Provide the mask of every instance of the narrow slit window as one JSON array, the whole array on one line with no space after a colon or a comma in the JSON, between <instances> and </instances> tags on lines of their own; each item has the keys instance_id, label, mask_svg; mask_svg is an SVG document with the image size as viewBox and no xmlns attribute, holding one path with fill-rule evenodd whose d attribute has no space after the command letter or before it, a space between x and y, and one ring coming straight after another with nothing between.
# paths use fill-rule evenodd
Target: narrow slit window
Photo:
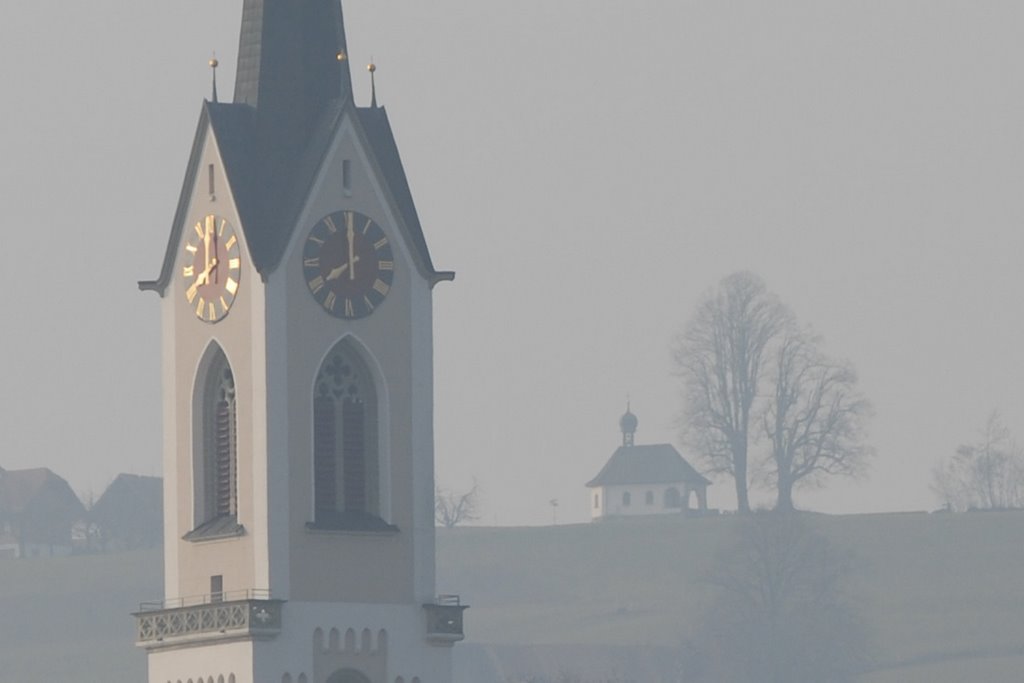
<instances>
[{"instance_id":1,"label":"narrow slit window","mask_svg":"<svg viewBox=\"0 0 1024 683\"><path fill-rule=\"evenodd\" d=\"M346 191L351 191L352 187L351 168L351 160L345 159L342 163L342 179L343 189Z\"/></svg>"},{"instance_id":2,"label":"narrow slit window","mask_svg":"<svg viewBox=\"0 0 1024 683\"><path fill-rule=\"evenodd\" d=\"M209 163L208 170L208 191L211 196L215 195L215 180L214 165Z\"/></svg>"}]
</instances>

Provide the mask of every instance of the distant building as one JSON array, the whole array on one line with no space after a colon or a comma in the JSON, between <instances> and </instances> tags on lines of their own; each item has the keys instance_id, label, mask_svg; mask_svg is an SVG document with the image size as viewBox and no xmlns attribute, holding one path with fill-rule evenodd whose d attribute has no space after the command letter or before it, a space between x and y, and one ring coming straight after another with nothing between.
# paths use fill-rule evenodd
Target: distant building
<instances>
[{"instance_id":1,"label":"distant building","mask_svg":"<svg viewBox=\"0 0 1024 683\"><path fill-rule=\"evenodd\" d=\"M691 498L696 498L695 510L703 512L707 510L706 488L711 482L690 465L671 444L635 445L635 434L638 424L638 418L627 409L620 421L624 441L600 471L586 486L592 490L590 503L592 520L596 520L608 517L681 513L692 509L690 505Z\"/></svg>"},{"instance_id":2,"label":"distant building","mask_svg":"<svg viewBox=\"0 0 1024 683\"><path fill-rule=\"evenodd\" d=\"M0 558L14 558L70 555L72 550L72 527L85 516L85 511L79 499L65 480L45 467L22 470L0 470Z\"/></svg>"},{"instance_id":3,"label":"distant building","mask_svg":"<svg viewBox=\"0 0 1024 683\"><path fill-rule=\"evenodd\" d=\"M163 479L158 477L120 474L108 487L89 512L90 529L98 548L105 551L143 548L159 546L162 542L163 510Z\"/></svg>"}]
</instances>

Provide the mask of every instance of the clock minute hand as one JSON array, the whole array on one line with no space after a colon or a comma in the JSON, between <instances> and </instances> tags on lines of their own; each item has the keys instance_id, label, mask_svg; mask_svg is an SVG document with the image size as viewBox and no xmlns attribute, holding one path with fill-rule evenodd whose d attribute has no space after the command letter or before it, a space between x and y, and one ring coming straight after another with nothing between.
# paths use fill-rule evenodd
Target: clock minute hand
<instances>
[{"instance_id":1,"label":"clock minute hand","mask_svg":"<svg viewBox=\"0 0 1024 683\"><path fill-rule=\"evenodd\" d=\"M348 256L349 276L350 280L355 280L355 263L359 260L354 254L354 226L352 220L352 214L348 214L347 238L348 244Z\"/></svg>"}]
</instances>

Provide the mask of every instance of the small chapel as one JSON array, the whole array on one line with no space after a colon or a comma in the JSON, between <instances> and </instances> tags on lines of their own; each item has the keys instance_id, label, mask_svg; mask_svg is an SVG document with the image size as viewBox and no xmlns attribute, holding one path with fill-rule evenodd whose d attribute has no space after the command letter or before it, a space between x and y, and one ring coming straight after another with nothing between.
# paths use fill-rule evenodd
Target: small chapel
<instances>
[{"instance_id":1,"label":"small chapel","mask_svg":"<svg viewBox=\"0 0 1024 683\"><path fill-rule=\"evenodd\" d=\"M598 474L585 485L591 490L591 517L593 521L617 517L684 513L693 511L702 513L707 511L707 488L712 482L703 476L670 444L639 445L634 442L639 420L628 408L620 420L623 441Z\"/></svg>"},{"instance_id":2,"label":"small chapel","mask_svg":"<svg viewBox=\"0 0 1024 683\"><path fill-rule=\"evenodd\" d=\"M162 321L164 596L139 607L135 643L147 652L149 683L451 683L453 644L463 639L463 606L456 595L437 595L435 576L432 296L436 285L455 278L433 264L386 111L370 88L363 105L356 102L340 0L243 0L234 96L227 102L219 99L214 59L212 96L201 103L196 131L159 275L138 285L158 295Z\"/></svg>"}]
</instances>

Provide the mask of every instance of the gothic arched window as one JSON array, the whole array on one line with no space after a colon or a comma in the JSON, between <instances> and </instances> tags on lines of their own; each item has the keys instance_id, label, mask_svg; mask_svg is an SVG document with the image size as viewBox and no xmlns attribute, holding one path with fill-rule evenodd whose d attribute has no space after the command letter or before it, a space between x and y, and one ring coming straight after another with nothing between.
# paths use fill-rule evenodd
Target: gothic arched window
<instances>
[{"instance_id":1,"label":"gothic arched window","mask_svg":"<svg viewBox=\"0 0 1024 683\"><path fill-rule=\"evenodd\" d=\"M194 399L194 423L197 428L195 439L195 494L196 530L185 538L205 537L204 529L216 527L218 535L237 531L237 525L223 524L237 519L237 400L233 372L223 351L218 345L212 345L200 367Z\"/></svg>"},{"instance_id":2,"label":"gothic arched window","mask_svg":"<svg viewBox=\"0 0 1024 683\"><path fill-rule=\"evenodd\" d=\"M380 517L379 485L380 475L378 436L378 401L373 379L366 364L349 343L342 341L328 354L317 375L313 400L314 526L332 528L371 528L385 526Z\"/></svg>"}]
</instances>

